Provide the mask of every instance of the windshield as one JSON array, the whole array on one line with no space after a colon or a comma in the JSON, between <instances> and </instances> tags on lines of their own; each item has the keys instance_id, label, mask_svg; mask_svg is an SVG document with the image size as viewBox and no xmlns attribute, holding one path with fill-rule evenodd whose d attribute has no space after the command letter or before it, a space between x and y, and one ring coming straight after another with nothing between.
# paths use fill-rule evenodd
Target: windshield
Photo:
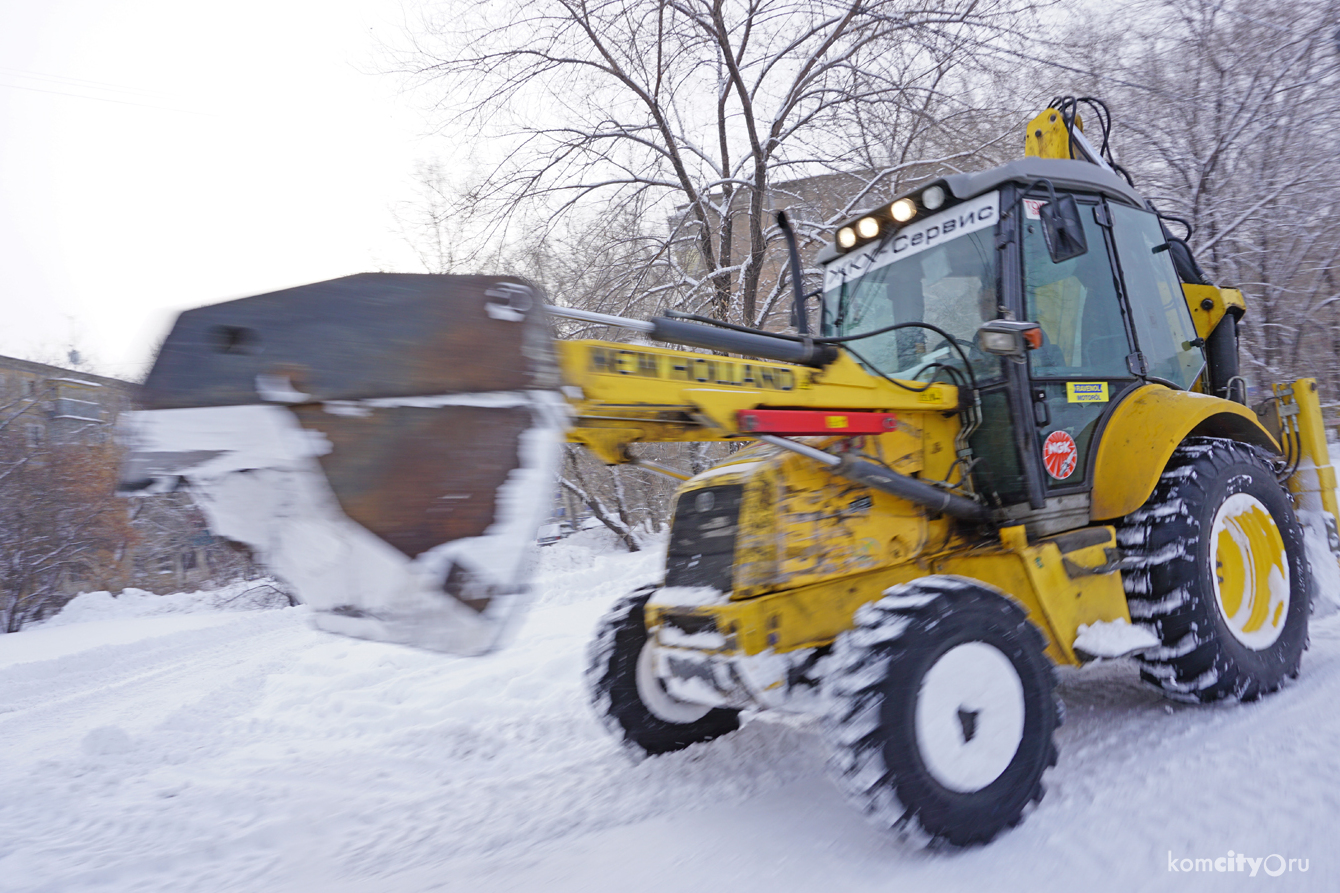
<instances>
[{"instance_id":1,"label":"windshield","mask_svg":"<svg viewBox=\"0 0 1340 893\"><path fill-rule=\"evenodd\" d=\"M898 323L928 323L948 332L971 364L978 380L999 375L999 360L981 352L975 345L976 330L983 322L999 317L994 229L997 193L992 193L900 229L895 236L867 246L831 264L825 275L824 334L843 336L873 332ZM936 332L923 328L903 328L844 344L862 365L894 378L930 380L942 365L962 370L961 354Z\"/></svg>"}]
</instances>

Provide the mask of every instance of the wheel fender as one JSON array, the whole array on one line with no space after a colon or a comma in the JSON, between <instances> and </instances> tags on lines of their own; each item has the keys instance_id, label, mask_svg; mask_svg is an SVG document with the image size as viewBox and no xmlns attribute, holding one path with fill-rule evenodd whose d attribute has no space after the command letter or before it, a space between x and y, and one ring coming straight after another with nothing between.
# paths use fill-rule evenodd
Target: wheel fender
<instances>
[{"instance_id":1,"label":"wheel fender","mask_svg":"<svg viewBox=\"0 0 1340 893\"><path fill-rule=\"evenodd\" d=\"M1191 435L1222 437L1259 446L1276 453L1280 451L1277 442L1261 425L1253 411L1241 404L1208 395L1171 389L1161 385L1150 384L1132 390L1114 409L1101 433L1094 466L1090 516L1093 521L1115 519L1129 514L1148 500L1171 456L1181 442Z\"/></svg>"}]
</instances>

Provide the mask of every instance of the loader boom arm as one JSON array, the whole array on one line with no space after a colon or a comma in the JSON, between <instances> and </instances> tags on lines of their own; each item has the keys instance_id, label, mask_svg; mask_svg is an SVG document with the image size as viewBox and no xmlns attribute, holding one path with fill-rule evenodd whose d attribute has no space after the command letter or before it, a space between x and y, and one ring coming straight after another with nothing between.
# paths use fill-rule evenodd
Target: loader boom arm
<instances>
[{"instance_id":1,"label":"loader boom arm","mask_svg":"<svg viewBox=\"0 0 1340 893\"><path fill-rule=\"evenodd\" d=\"M845 353L822 369L638 345L586 340L555 343L565 387L564 392L575 416L567 439L587 446L609 465L631 461L626 449L631 443L729 441L770 433L766 424L750 426L749 410L772 408L814 412L824 433L843 434L859 429L862 414L936 410L952 412L959 408L958 389L949 384L909 382L901 386L866 372Z\"/></svg>"}]
</instances>

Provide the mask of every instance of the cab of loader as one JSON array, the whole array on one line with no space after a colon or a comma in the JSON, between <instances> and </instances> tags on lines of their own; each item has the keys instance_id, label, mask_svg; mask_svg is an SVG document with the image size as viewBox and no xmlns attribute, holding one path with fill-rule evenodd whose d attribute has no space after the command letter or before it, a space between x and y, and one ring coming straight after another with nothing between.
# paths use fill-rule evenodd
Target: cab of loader
<instances>
[{"instance_id":1,"label":"cab of loader","mask_svg":"<svg viewBox=\"0 0 1340 893\"><path fill-rule=\"evenodd\" d=\"M1027 157L987 171L943 177L839 226L835 242L819 258L825 265L821 318L824 337L868 336L843 345L867 371L888 378L916 381L947 380L977 392L981 416L969 435L974 488L1008 518L1029 521L1030 532L1045 535L1088 523L1096 443L1107 420L1126 392L1151 382L1204 393L1236 374L1236 342L1218 370L1210 367L1176 271L1168 231L1139 194L1113 173L1086 161ZM999 342L992 328L1025 336Z\"/></svg>"}]
</instances>

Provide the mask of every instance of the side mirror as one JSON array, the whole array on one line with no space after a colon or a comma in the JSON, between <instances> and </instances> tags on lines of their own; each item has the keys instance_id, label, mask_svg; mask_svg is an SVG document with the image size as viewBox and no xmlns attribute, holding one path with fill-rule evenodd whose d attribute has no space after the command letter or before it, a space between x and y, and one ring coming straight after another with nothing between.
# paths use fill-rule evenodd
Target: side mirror
<instances>
[{"instance_id":1,"label":"side mirror","mask_svg":"<svg viewBox=\"0 0 1340 893\"><path fill-rule=\"evenodd\" d=\"M977 331L977 343L982 351L994 355L1008 358L1021 363L1025 360L1027 351L1039 349L1043 343L1042 329L1034 322L1008 320L992 320L981 325Z\"/></svg>"},{"instance_id":2,"label":"side mirror","mask_svg":"<svg viewBox=\"0 0 1340 893\"><path fill-rule=\"evenodd\" d=\"M1039 209L1044 239L1053 263L1058 263L1088 253L1087 242L1077 203L1073 195L1053 196L1051 200Z\"/></svg>"}]
</instances>

